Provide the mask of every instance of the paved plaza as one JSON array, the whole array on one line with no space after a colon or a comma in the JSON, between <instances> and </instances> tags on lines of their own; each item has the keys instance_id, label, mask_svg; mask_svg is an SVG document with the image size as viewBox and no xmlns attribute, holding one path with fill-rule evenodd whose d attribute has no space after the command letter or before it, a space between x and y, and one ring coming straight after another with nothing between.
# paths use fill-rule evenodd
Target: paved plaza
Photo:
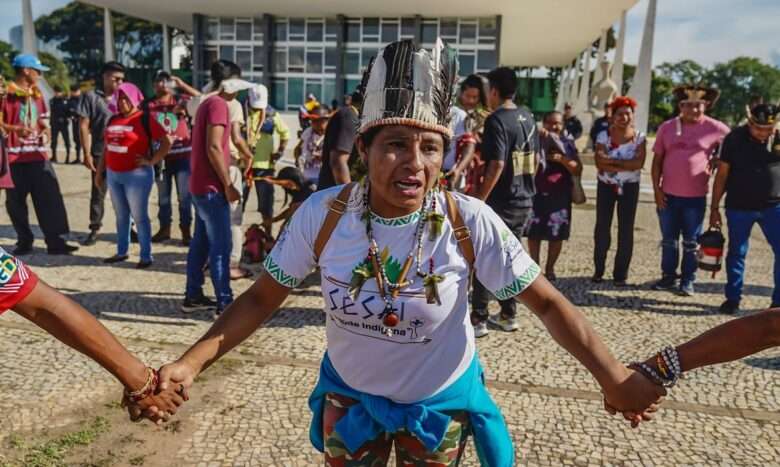
<instances>
[{"instance_id":1,"label":"paved plaza","mask_svg":"<svg viewBox=\"0 0 780 467\"><path fill-rule=\"evenodd\" d=\"M309 445L307 397L317 378L318 362L325 348L319 281L311 278L293 294L268 324L199 379L193 389L193 398L172 423L162 427L127 422L117 403L122 388L96 364L59 343L10 312L0 318L0 465L294 466L321 465L321 456ZM769 351L739 362L693 372L674 389L658 418L635 431L603 411L597 385L587 372L554 343L538 320L524 311L516 333L493 332L477 342L490 389L505 415L516 445L519 465L539 466L578 465L716 466L780 465L780 351ZM595 192L589 189L589 204L575 209L573 234L559 262L557 287L584 312L611 349L624 361L643 359L665 345L678 343L730 318L718 313L725 275L701 278L695 298L682 298L667 292L651 291L649 286L659 275L660 237L651 196L643 193L636 228L637 239L629 288L617 289L609 283L591 284ZM114 253L114 217L108 201L105 223L99 242L71 257L48 257L39 236L34 254L25 258L42 278L89 309L134 352L154 366L174 358L206 331L212 320L206 315L183 316L177 309L183 297L186 249L174 241L154 247L155 263L149 271L134 270L138 245L131 247L131 262L114 267L100 261ZM748 259L747 287L743 315L768 306L770 302L772 253L756 227ZM65 197L74 238L87 233L89 180L84 167L58 165L57 170ZM0 245L9 249L16 239L4 208L0 210ZM248 207L246 224L259 221L253 195ZM466 465L477 465L473 444L468 445ZM234 282L235 293L251 285L250 279ZM587 168L585 181L596 179L592 167ZM156 217L156 196L150 211Z\"/></svg>"}]
</instances>

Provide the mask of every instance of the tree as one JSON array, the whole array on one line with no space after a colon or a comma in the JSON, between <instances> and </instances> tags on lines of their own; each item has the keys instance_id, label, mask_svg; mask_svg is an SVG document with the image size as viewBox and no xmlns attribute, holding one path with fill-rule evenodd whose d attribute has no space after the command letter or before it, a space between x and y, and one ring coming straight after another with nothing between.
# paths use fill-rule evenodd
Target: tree
<instances>
[{"instance_id":1,"label":"tree","mask_svg":"<svg viewBox=\"0 0 780 467\"><path fill-rule=\"evenodd\" d=\"M662 123L673 116L675 112L672 93L675 85L672 79L654 70L652 73L651 82L650 109L648 123L648 129L654 130ZM623 90L622 94L627 94L630 87L633 83L633 79L636 71L636 67L627 63L624 67L624 77Z\"/></svg>"},{"instance_id":2,"label":"tree","mask_svg":"<svg viewBox=\"0 0 780 467\"><path fill-rule=\"evenodd\" d=\"M0 74L7 79L13 78L14 74L13 68L11 67L11 63L14 57L17 53L13 48L11 44L0 40Z\"/></svg>"},{"instance_id":3,"label":"tree","mask_svg":"<svg viewBox=\"0 0 780 467\"><path fill-rule=\"evenodd\" d=\"M54 56L45 52L39 53L41 62L51 69L44 74L47 81L52 87L57 86L68 92L71 86L71 82L67 66L60 60Z\"/></svg>"},{"instance_id":4,"label":"tree","mask_svg":"<svg viewBox=\"0 0 780 467\"><path fill-rule=\"evenodd\" d=\"M696 62L691 60L683 60L674 64L667 62L658 66L656 70L659 74L668 78L677 86L685 84L697 84L706 81L708 70Z\"/></svg>"},{"instance_id":5,"label":"tree","mask_svg":"<svg viewBox=\"0 0 780 467\"><path fill-rule=\"evenodd\" d=\"M776 102L780 97L780 70L773 66L765 64L756 58L746 57L738 57L728 62L715 65L706 75L707 81L716 87L721 91L721 97L711 112L714 117L731 123L736 124L746 116L745 107L753 96L762 96L767 102Z\"/></svg>"}]
</instances>

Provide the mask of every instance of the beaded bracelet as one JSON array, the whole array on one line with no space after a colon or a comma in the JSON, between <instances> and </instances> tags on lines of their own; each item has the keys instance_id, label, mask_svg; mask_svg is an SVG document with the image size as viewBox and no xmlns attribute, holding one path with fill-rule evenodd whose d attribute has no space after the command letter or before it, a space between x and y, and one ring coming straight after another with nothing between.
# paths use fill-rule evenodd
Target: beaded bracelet
<instances>
[{"instance_id":1,"label":"beaded bracelet","mask_svg":"<svg viewBox=\"0 0 780 467\"><path fill-rule=\"evenodd\" d=\"M143 387L135 391L128 391L126 387L124 391L124 398L132 403L136 403L144 399L153 393L156 389L159 382L159 373L154 368L147 367L147 379Z\"/></svg>"}]
</instances>

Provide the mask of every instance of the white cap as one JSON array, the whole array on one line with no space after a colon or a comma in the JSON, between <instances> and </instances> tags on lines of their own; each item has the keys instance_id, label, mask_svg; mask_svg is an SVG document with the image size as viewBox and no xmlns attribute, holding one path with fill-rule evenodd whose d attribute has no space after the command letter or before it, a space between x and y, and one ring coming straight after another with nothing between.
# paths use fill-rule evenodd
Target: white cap
<instances>
[{"instance_id":1,"label":"white cap","mask_svg":"<svg viewBox=\"0 0 780 467\"><path fill-rule=\"evenodd\" d=\"M225 92L230 94L237 93L241 91L253 88L255 86L253 83L237 78L231 78L222 81L220 85L221 89Z\"/></svg>"},{"instance_id":2,"label":"white cap","mask_svg":"<svg viewBox=\"0 0 780 467\"><path fill-rule=\"evenodd\" d=\"M268 91L267 87L261 84L257 84L249 89L249 104L251 108L256 109L265 109L268 105Z\"/></svg>"}]
</instances>

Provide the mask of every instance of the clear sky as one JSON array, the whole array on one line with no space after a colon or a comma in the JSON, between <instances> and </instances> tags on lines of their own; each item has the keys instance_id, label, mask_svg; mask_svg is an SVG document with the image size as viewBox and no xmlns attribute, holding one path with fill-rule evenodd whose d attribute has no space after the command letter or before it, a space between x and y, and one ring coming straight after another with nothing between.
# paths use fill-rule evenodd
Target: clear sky
<instances>
[{"instance_id":1,"label":"clear sky","mask_svg":"<svg viewBox=\"0 0 780 467\"><path fill-rule=\"evenodd\" d=\"M690 58L707 65L728 60L739 55L757 56L767 62L780 67L780 42L777 37L780 26L780 0L659 0L654 52L654 64ZM641 0L628 14L626 54L626 63L636 63L646 8L648 0ZM8 30L13 26L21 23L21 0L0 0L0 40L8 40ZM45 14L65 4L68 0L33 0L33 15Z\"/></svg>"}]
</instances>

